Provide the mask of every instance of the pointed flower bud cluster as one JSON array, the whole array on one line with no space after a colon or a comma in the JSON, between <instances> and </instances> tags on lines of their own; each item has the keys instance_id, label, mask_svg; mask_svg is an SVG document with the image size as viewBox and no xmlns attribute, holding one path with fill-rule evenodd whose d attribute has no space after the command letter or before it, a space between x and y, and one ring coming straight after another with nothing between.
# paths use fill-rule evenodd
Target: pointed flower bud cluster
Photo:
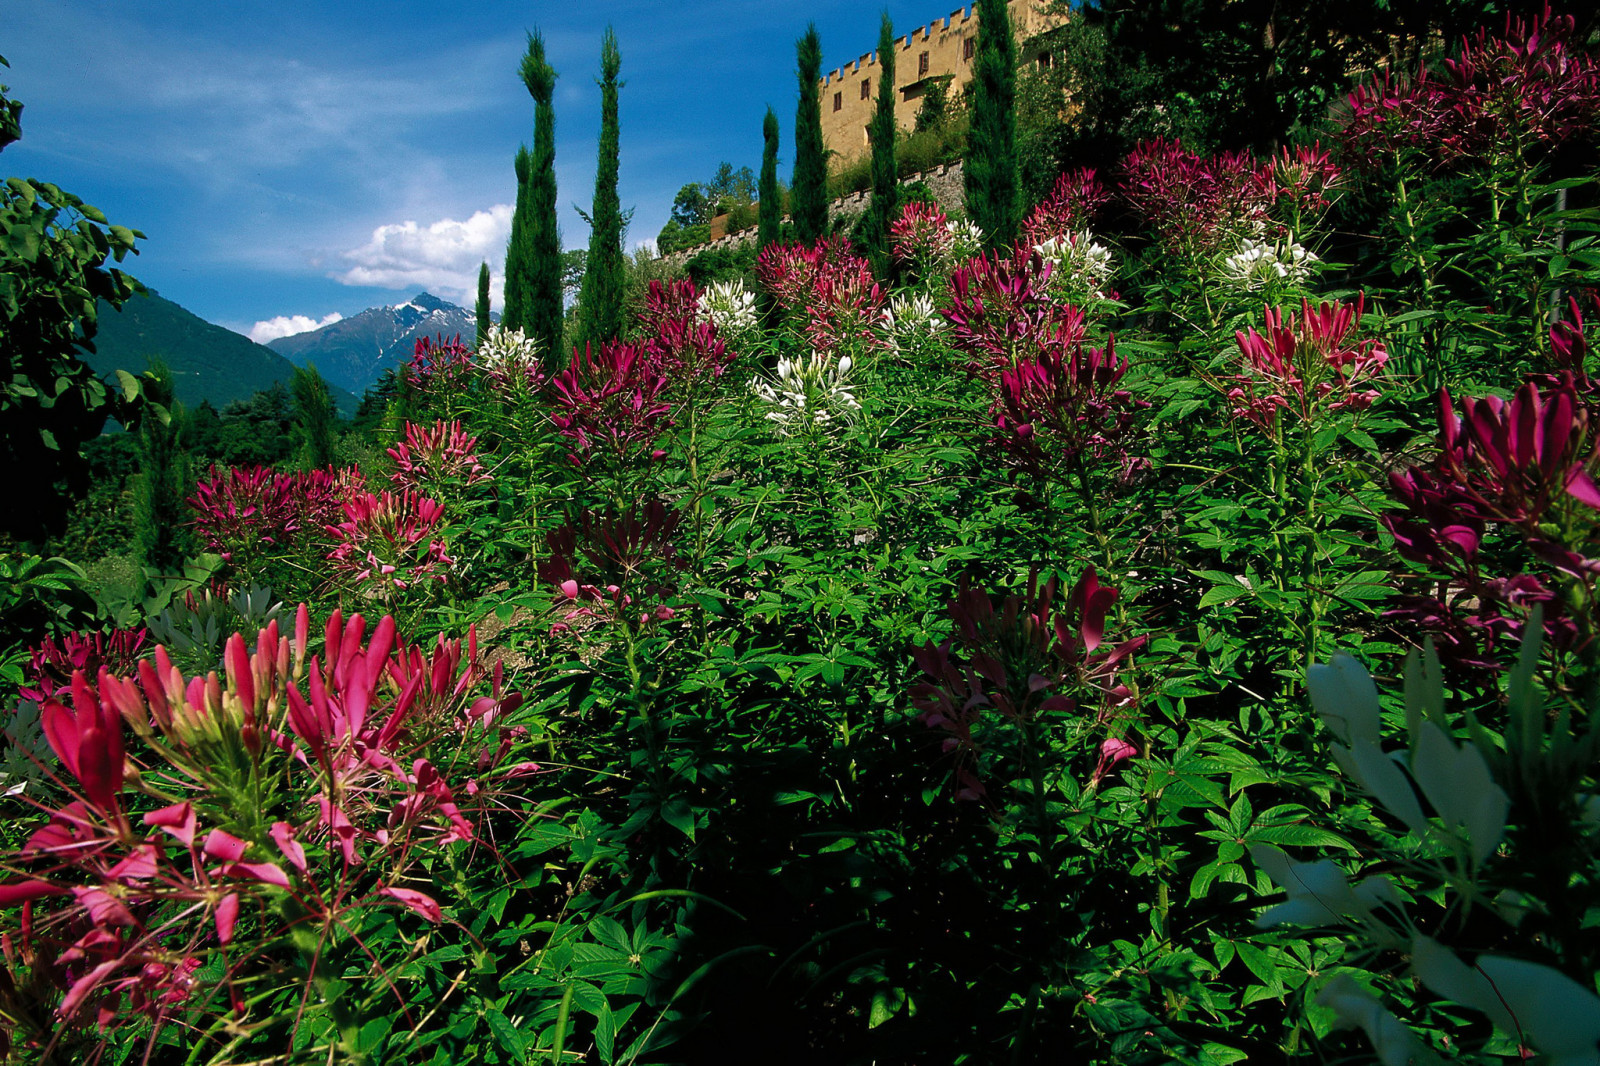
<instances>
[{"instance_id":1,"label":"pointed flower bud cluster","mask_svg":"<svg viewBox=\"0 0 1600 1066\"><path fill-rule=\"evenodd\" d=\"M196 493L186 501L195 514L193 525L207 547L230 559L239 554L249 557L268 551L283 553L305 547L316 539L325 525L336 520L344 501L364 490L364 479L357 468L327 469L288 473L257 465L220 471L215 466L196 486Z\"/></svg>"},{"instance_id":2,"label":"pointed flower bud cluster","mask_svg":"<svg viewBox=\"0 0 1600 1066\"><path fill-rule=\"evenodd\" d=\"M1226 392L1236 417L1246 419L1269 433L1278 430L1280 412L1288 411L1303 423L1315 422L1322 412L1344 409L1361 410L1371 406L1381 394L1370 386L1377 381L1389 356L1380 342L1351 335L1364 310L1364 296L1353 305L1324 303L1316 308L1303 299L1300 313L1285 315L1280 309L1266 308L1264 333L1250 328L1235 334L1246 372L1232 377L1235 384Z\"/></svg>"},{"instance_id":3,"label":"pointed flower bud cluster","mask_svg":"<svg viewBox=\"0 0 1600 1066\"><path fill-rule=\"evenodd\" d=\"M406 421L403 440L387 450L396 467L389 480L398 488L419 493L451 486L470 486L489 482L494 479L483 467L476 453L477 437L466 434L459 421L446 422L441 419L428 428Z\"/></svg>"},{"instance_id":4,"label":"pointed flower bud cluster","mask_svg":"<svg viewBox=\"0 0 1600 1066\"><path fill-rule=\"evenodd\" d=\"M326 531L334 540L334 546L328 557L337 573L357 586L372 590L404 590L424 580L448 581L454 561L447 554L447 546L441 535L444 509L440 503L409 489L376 493L362 493L343 503L343 521L326 526Z\"/></svg>"},{"instance_id":5,"label":"pointed flower bud cluster","mask_svg":"<svg viewBox=\"0 0 1600 1066\"><path fill-rule=\"evenodd\" d=\"M836 359L814 350L809 356L800 359L780 358L772 379L756 379L751 385L752 393L767 407L764 417L773 422L779 435L790 435L851 420L861 408L849 382L854 360L847 356Z\"/></svg>"},{"instance_id":6,"label":"pointed flower bud cluster","mask_svg":"<svg viewBox=\"0 0 1600 1066\"><path fill-rule=\"evenodd\" d=\"M608 341L597 350L587 344L583 350L574 349L569 367L552 381L556 404L552 419L558 432L570 442L569 459L582 470L599 458L602 463L621 465L652 461L666 454L655 446L671 424L671 405L664 396L669 380L645 343Z\"/></svg>"},{"instance_id":7,"label":"pointed flower bud cluster","mask_svg":"<svg viewBox=\"0 0 1600 1066\"><path fill-rule=\"evenodd\" d=\"M1051 241L1064 241L1071 235L1084 232L1092 226L1101 210L1110 199L1110 193L1091 168L1079 168L1060 173L1050 193L1030 212L1022 227L1022 244L1036 246Z\"/></svg>"}]
</instances>

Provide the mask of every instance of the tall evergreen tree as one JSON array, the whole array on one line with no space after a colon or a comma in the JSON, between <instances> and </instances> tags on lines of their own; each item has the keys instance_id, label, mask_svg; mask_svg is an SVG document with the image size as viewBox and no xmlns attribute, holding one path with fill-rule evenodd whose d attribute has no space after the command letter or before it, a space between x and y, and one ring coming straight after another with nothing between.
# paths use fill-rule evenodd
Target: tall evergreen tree
<instances>
[{"instance_id":1,"label":"tall evergreen tree","mask_svg":"<svg viewBox=\"0 0 1600 1066\"><path fill-rule=\"evenodd\" d=\"M328 383L311 363L294 371L291 386L294 413L300 445L302 465L309 470L329 467L333 463L334 431L336 414Z\"/></svg>"},{"instance_id":2,"label":"tall evergreen tree","mask_svg":"<svg viewBox=\"0 0 1600 1066\"><path fill-rule=\"evenodd\" d=\"M875 114L870 124L872 195L863 228L866 250L879 277L887 278L892 267L889 251L889 229L894 216L898 189L895 155L897 127L895 115L895 38L891 19L886 9L882 16L878 49L879 83Z\"/></svg>"},{"instance_id":3,"label":"tall evergreen tree","mask_svg":"<svg viewBox=\"0 0 1600 1066\"><path fill-rule=\"evenodd\" d=\"M490 304L490 284L491 280L489 264L485 261L481 264L478 280L475 311L476 323L476 345L482 347L492 323Z\"/></svg>"},{"instance_id":4,"label":"tall evergreen tree","mask_svg":"<svg viewBox=\"0 0 1600 1066\"><path fill-rule=\"evenodd\" d=\"M791 212L797 239L810 244L823 236L827 225L826 158L821 122L820 78L821 56L820 40L814 22L797 44L799 95L795 130L796 155L791 196Z\"/></svg>"},{"instance_id":5,"label":"tall evergreen tree","mask_svg":"<svg viewBox=\"0 0 1600 1066\"><path fill-rule=\"evenodd\" d=\"M172 373L163 360L153 357L142 381L144 398L166 410L168 417L164 422L154 409L147 409L139 427L138 447L140 470L133 480L135 541L140 559L147 566L164 573L180 572L184 561L187 529L184 488L192 484L188 454L181 444L185 417L182 407L175 401Z\"/></svg>"},{"instance_id":6,"label":"tall evergreen tree","mask_svg":"<svg viewBox=\"0 0 1600 1066\"><path fill-rule=\"evenodd\" d=\"M532 156L524 144L518 148L514 163L517 186L516 201L506 255L502 323L508 329L520 329L526 332L530 328L529 315L533 288L532 273L530 183Z\"/></svg>"},{"instance_id":7,"label":"tall evergreen tree","mask_svg":"<svg viewBox=\"0 0 1600 1066\"><path fill-rule=\"evenodd\" d=\"M597 346L622 332L625 274L622 245L625 225L618 192L619 162L618 77L621 58L613 28L607 26L602 45L602 120L594 198L590 217L591 239L578 302L579 321L577 343L589 342Z\"/></svg>"},{"instance_id":8,"label":"tall evergreen tree","mask_svg":"<svg viewBox=\"0 0 1600 1066\"><path fill-rule=\"evenodd\" d=\"M779 238L782 211L777 179L777 168L780 131L777 117L769 105L763 121L764 148L758 195L758 251Z\"/></svg>"},{"instance_id":9,"label":"tall evergreen tree","mask_svg":"<svg viewBox=\"0 0 1600 1066\"><path fill-rule=\"evenodd\" d=\"M530 257L528 304L523 329L554 360L559 361L563 327L561 240L557 223L553 91L557 75L546 59L543 38L537 31L529 35L529 47L521 66L521 78L536 103L535 139L528 176L528 246Z\"/></svg>"},{"instance_id":10,"label":"tall evergreen tree","mask_svg":"<svg viewBox=\"0 0 1600 1066\"><path fill-rule=\"evenodd\" d=\"M990 248L1006 247L1013 241L1020 219L1015 127L1016 49L1005 0L977 0L976 11L979 17L977 45L973 68L971 121L964 175L967 214L983 231Z\"/></svg>"}]
</instances>

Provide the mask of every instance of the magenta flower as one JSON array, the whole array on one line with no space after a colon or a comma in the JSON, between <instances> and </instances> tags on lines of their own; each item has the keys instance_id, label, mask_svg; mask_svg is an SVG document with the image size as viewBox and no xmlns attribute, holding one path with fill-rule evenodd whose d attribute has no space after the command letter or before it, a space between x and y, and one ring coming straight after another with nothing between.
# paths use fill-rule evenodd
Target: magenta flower
<instances>
[{"instance_id":1,"label":"magenta flower","mask_svg":"<svg viewBox=\"0 0 1600 1066\"><path fill-rule=\"evenodd\" d=\"M389 480L400 489L418 492L452 483L467 486L486 483L494 479L483 467L476 452L477 437L468 435L457 421L447 422L440 420L426 429L408 421L405 425L405 439L387 451L397 467Z\"/></svg>"},{"instance_id":2,"label":"magenta flower","mask_svg":"<svg viewBox=\"0 0 1600 1066\"><path fill-rule=\"evenodd\" d=\"M451 339L421 337L415 342L413 359L402 369L402 378L410 386L430 395L440 396L461 391L468 387L474 366L472 350L461 343L459 334Z\"/></svg>"},{"instance_id":3,"label":"magenta flower","mask_svg":"<svg viewBox=\"0 0 1600 1066\"><path fill-rule=\"evenodd\" d=\"M648 285L644 301L637 318L645 335L656 335L669 323L695 323L699 315L699 293L692 279L682 278L668 281L651 280Z\"/></svg>"},{"instance_id":4,"label":"magenta flower","mask_svg":"<svg viewBox=\"0 0 1600 1066\"><path fill-rule=\"evenodd\" d=\"M1272 225L1271 210L1279 195L1272 163L1259 164L1247 153L1225 153L1206 159L1186 150L1179 143L1160 139L1140 143L1122 163L1121 194L1132 210L1149 225L1158 243L1170 253L1201 259L1216 255L1241 238Z\"/></svg>"},{"instance_id":5,"label":"magenta flower","mask_svg":"<svg viewBox=\"0 0 1600 1066\"><path fill-rule=\"evenodd\" d=\"M97 676L102 666L114 673L133 669L150 634L146 628L114 629L109 633L69 633L59 637L49 636L40 644L30 649L29 663L26 669L29 684L19 688L19 696L42 704L46 699L61 698L70 693L73 674L81 671L87 676Z\"/></svg>"},{"instance_id":6,"label":"magenta flower","mask_svg":"<svg viewBox=\"0 0 1600 1066\"><path fill-rule=\"evenodd\" d=\"M557 587L563 599L557 631L614 621L637 627L674 618L676 611L665 602L677 592L677 573L689 564L677 551L675 537L682 522L682 514L656 499L633 508L600 512L584 509L575 524L567 523L549 535L549 556L538 565L540 579Z\"/></svg>"},{"instance_id":7,"label":"magenta flower","mask_svg":"<svg viewBox=\"0 0 1600 1066\"><path fill-rule=\"evenodd\" d=\"M1099 584L1093 567L1084 574L1060 611L1054 606L1055 577L1040 586L1033 575L1024 595L1009 594L997 608L990 596L975 591L964 578L950 609L957 631L940 646L930 642L912 654L928 680L911 688L910 698L926 725L949 733L943 749L955 755L960 799L975 799L986 792L974 762L981 749L987 709L1014 723L1025 725L1048 713L1070 713L1089 703L1097 723L1124 715L1134 695L1117 677L1148 638L1140 637L1103 649L1106 612L1117 599L1117 591Z\"/></svg>"},{"instance_id":8,"label":"magenta flower","mask_svg":"<svg viewBox=\"0 0 1600 1066\"><path fill-rule=\"evenodd\" d=\"M939 262L951 244L952 234L948 228L949 218L937 204L914 201L904 205L899 216L891 222L890 231L892 255L902 263L918 265L919 270L925 270L927 265Z\"/></svg>"},{"instance_id":9,"label":"magenta flower","mask_svg":"<svg viewBox=\"0 0 1600 1066\"><path fill-rule=\"evenodd\" d=\"M422 580L448 581L454 561L447 554L446 543L438 536L445 511L441 503L408 489L399 492L361 493L342 504L343 520L325 528L336 544L326 557L334 563L336 572L358 585L403 590Z\"/></svg>"},{"instance_id":10,"label":"magenta flower","mask_svg":"<svg viewBox=\"0 0 1600 1066\"><path fill-rule=\"evenodd\" d=\"M1235 335L1248 372L1231 378L1237 384L1227 392L1235 416L1247 419L1271 433L1277 429L1279 411L1290 411L1303 422L1313 422L1320 411L1369 408L1381 394L1369 387L1381 373L1389 355L1376 340L1355 338L1350 335L1364 312L1364 295L1353 305L1325 303L1315 309L1306 299L1299 315L1284 316L1280 309L1266 308L1264 333L1248 329Z\"/></svg>"},{"instance_id":11,"label":"magenta flower","mask_svg":"<svg viewBox=\"0 0 1600 1066\"><path fill-rule=\"evenodd\" d=\"M1092 168L1080 168L1059 174L1051 193L1035 207L1023 223L1021 243L1031 248L1051 240L1065 241L1086 230L1091 229L1098 213L1110 199L1110 194Z\"/></svg>"},{"instance_id":12,"label":"magenta flower","mask_svg":"<svg viewBox=\"0 0 1600 1066\"><path fill-rule=\"evenodd\" d=\"M669 381L645 343L612 341L603 345L598 351L587 345L581 352L575 347L569 367L552 381L557 406L552 418L559 433L571 443L570 460L584 470L599 456L614 464L659 459L663 453L655 448L659 438L670 427L672 406L663 396Z\"/></svg>"},{"instance_id":13,"label":"magenta flower","mask_svg":"<svg viewBox=\"0 0 1600 1066\"><path fill-rule=\"evenodd\" d=\"M1117 387L1128 370L1128 362L1116 355L1112 341L1102 349L1087 348L1080 342L1047 346L1038 354L1000 372L997 393L991 407L994 430L992 438L1007 463L1015 469L1042 476L1065 462L1071 464L1082 458L1125 458L1123 449L1138 410L1150 404Z\"/></svg>"},{"instance_id":14,"label":"magenta flower","mask_svg":"<svg viewBox=\"0 0 1600 1066\"><path fill-rule=\"evenodd\" d=\"M1052 296L1045 290L1052 266L1035 253L1019 248L1010 255L979 256L956 270L950 280L949 303L944 309L954 347L968 357L967 370L987 380L997 380L1002 371L1049 351L1064 352L1082 344L1087 334L1083 311Z\"/></svg>"}]
</instances>

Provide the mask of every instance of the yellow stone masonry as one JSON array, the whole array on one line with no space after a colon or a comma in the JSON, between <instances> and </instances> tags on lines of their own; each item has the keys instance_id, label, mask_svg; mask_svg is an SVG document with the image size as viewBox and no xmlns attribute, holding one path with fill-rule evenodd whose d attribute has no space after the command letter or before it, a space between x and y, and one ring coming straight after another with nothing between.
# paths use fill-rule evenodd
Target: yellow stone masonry
<instances>
[{"instance_id":1,"label":"yellow stone masonry","mask_svg":"<svg viewBox=\"0 0 1600 1066\"><path fill-rule=\"evenodd\" d=\"M895 60L895 118L900 129L911 130L928 85L943 79L951 106L959 106L961 90L971 81L979 21L976 7L962 8L898 39ZM829 160L833 168L847 164L870 152L867 129L877 106L878 58L875 50L821 78L822 127L825 147L835 153ZM1048 0L1008 0L1009 17L1018 46L1018 72L1032 65L1047 65L1055 58L1033 41L1038 35L1065 22L1065 16L1047 14Z\"/></svg>"}]
</instances>

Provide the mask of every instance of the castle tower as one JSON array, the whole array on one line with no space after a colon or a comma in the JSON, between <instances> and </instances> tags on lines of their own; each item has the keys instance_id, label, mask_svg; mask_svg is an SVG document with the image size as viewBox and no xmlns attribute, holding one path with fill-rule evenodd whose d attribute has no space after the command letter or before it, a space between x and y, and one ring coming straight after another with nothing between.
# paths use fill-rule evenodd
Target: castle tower
<instances>
[{"instance_id":1,"label":"castle tower","mask_svg":"<svg viewBox=\"0 0 1600 1066\"><path fill-rule=\"evenodd\" d=\"M968 6L896 40L895 75L895 119L900 130L912 129L926 89L935 82L943 82L952 106L958 106L962 90L972 79L972 65L975 58L979 20L976 8ZM876 108L878 73L876 52L870 52L826 75L821 81L822 127L825 147L834 153L830 158L830 169L836 169L871 153L867 130ZM1018 73L1032 66L1048 66L1054 57L1033 39L1064 22L1066 16L1048 14L1049 0L1007 0L1013 32L1018 44Z\"/></svg>"}]
</instances>

